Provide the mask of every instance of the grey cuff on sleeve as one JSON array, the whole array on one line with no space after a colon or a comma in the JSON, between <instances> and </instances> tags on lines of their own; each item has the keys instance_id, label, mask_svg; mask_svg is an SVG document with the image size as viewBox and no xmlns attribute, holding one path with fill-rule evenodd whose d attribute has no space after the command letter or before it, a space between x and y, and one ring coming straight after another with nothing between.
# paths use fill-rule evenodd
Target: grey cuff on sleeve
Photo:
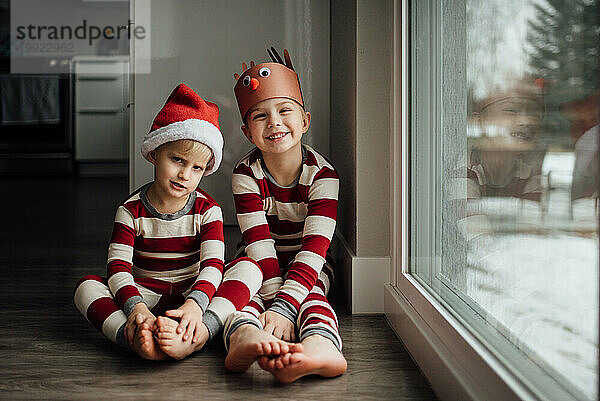
<instances>
[{"instance_id":1,"label":"grey cuff on sleeve","mask_svg":"<svg viewBox=\"0 0 600 401\"><path fill-rule=\"evenodd\" d=\"M207 310L203 315L202 321L207 326L209 333L209 340L215 337L220 331L223 327L223 323L217 315L216 313L211 310Z\"/></svg>"},{"instance_id":2,"label":"grey cuff on sleeve","mask_svg":"<svg viewBox=\"0 0 600 401\"><path fill-rule=\"evenodd\" d=\"M269 310L273 311L285 317L295 324L296 319L298 312L290 303L280 298L276 298L271 306Z\"/></svg>"},{"instance_id":3,"label":"grey cuff on sleeve","mask_svg":"<svg viewBox=\"0 0 600 401\"><path fill-rule=\"evenodd\" d=\"M192 299L199 305L203 312L204 313L205 312L207 308L209 303L209 299L207 295L203 292L198 290L195 290L190 292L186 299Z\"/></svg>"},{"instance_id":4,"label":"grey cuff on sleeve","mask_svg":"<svg viewBox=\"0 0 600 401\"><path fill-rule=\"evenodd\" d=\"M123 310L127 317L130 315L134 307L139 303L145 303L142 297L140 296L132 296L132 297L125 301L124 305L123 306Z\"/></svg>"}]
</instances>

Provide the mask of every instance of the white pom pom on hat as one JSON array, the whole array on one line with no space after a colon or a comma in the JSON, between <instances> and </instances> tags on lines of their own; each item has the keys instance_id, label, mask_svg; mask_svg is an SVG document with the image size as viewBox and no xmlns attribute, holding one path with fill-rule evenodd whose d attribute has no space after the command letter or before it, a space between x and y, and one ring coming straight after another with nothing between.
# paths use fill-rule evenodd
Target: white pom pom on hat
<instances>
[{"instance_id":1,"label":"white pom pom on hat","mask_svg":"<svg viewBox=\"0 0 600 401\"><path fill-rule=\"evenodd\" d=\"M149 161L149 153L161 145L177 140L188 139L203 143L212 150L213 157L205 172L205 176L214 173L218 168L222 160L223 140L218 121L219 110L217 105L203 99L185 84L181 83L172 91L165 104L156 116L149 133L143 139L141 153Z\"/></svg>"}]
</instances>

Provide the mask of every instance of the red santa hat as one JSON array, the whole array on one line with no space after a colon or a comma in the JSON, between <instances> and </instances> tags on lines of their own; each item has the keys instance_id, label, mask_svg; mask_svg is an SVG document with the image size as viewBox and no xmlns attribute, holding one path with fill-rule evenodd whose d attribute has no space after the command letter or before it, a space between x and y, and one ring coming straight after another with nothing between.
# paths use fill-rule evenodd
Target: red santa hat
<instances>
[{"instance_id":1,"label":"red santa hat","mask_svg":"<svg viewBox=\"0 0 600 401\"><path fill-rule=\"evenodd\" d=\"M149 133L144 138L141 151L144 157L149 160L149 153L161 145L170 142L185 139L201 142L211 149L213 156L207 167L204 175L209 175L217 170L222 160L223 138L219 126L218 120L219 110L216 104L204 100L190 88L182 83L173 90L166 102L155 118Z\"/></svg>"}]
</instances>

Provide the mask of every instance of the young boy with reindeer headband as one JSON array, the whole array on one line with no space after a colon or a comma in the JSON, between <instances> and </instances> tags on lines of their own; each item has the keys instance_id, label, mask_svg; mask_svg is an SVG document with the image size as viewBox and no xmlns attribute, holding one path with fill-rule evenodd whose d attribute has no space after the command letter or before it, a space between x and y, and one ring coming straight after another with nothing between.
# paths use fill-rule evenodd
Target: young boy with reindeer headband
<instances>
[{"instance_id":1,"label":"young boy with reindeer headband","mask_svg":"<svg viewBox=\"0 0 600 401\"><path fill-rule=\"evenodd\" d=\"M249 69L244 62L242 75L233 74L237 81L234 89L243 123L241 128L245 136L255 147L238 162L233 172L232 185L238 220L242 234L243 247L239 251L258 263L263 271L263 284L258 293L242 311L233 314L225 329L225 340L229 350L225 367L242 373L257 359L261 368L271 373L282 382L291 382L306 375L315 374L327 377L338 376L346 370L347 364L341 352L342 345L336 315L326 298L333 279L333 267L327 252L335 229L339 180L334 167L314 149L301 143L301 137L309 130L311 115L305 111L298 77L293 68L288 52L284 50L285 62L273 47L269 54L274 61L256 65L252 62ZM276 355L270 346L275 340L292 341L299 340L300 344Z\"/></svg>"}]
</instances>

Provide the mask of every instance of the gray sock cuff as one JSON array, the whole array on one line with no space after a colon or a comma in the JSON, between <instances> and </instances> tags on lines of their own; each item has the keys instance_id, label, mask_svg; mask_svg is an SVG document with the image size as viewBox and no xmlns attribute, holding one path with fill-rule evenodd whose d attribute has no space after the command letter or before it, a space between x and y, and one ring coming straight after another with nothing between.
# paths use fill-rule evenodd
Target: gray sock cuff
<instances>
[{"instance_id":1,"label":"gray sock cuff","mask_svg":"<svg viewBox=\"0 0 600 401\"><path fill-rule=\"evenodd\" d=\"M314 335L319 335L328 339L331 340L336 347L341 353L342 349L342 345L340 341L339 336L324 328L320 327L312 327L302 332L300 336L300 343L307 337Z\"/></svg>"},{"instance_id":2,"label":"gray sock cuff","mask_svg":"<svg viewBox=\"0 0 600 401\"><path fill-rule=\"evenodd\" d=\"M202 320L208 329L209 333L209 340L215 337L220 331L223 327L223 324L220 319L216 313L209 309L204 314Z\"/></svg>"},{"instance_id":3,"label":"gray sock cuff","mask_svg":"<svg viewBox=\"0 0 600 401\"><path fill-rule=\"evenodd\" d=\"M245 324L250 324L256 327L260 330L264 329L263 328L258 320L258 319L243 318L237 320L231 324L226 333L224 340L226 349L229 350L229 344L231 335L241 326Z\"/></svg>"},{"instance_id":4,"label":"gray sock cuff","mask_svg":"<svg viewBox=\"0 0 600 401\"><path fill-rule=\"evenodd\" d=\"M120 346L128 349L130 348L124 333L124 331L126 324L123 324L118 330L116 336L116 344Z\"/></svg>"},{"instance_id":5,"label":"gray sock cuff","mask_svg":"<svg viewBox=\"0 0 600 401\"><path fill-rule=\"evenodd\" d=\"M273 311L285 317L293 323L296 324L296 319L298 315L298 311L287 301L280 298L276 298L271 306L269 310Z\"/></svg>"}]
</instances>

